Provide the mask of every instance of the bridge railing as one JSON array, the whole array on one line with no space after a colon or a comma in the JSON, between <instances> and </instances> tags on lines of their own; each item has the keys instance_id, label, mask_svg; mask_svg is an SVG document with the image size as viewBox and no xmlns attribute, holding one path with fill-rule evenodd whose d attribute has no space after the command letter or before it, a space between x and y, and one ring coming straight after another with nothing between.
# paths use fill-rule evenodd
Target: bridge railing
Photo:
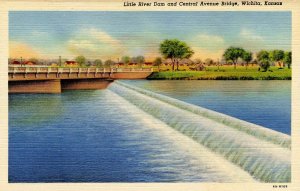
<instances>
[{"instance_id":1,"label":"bridge railing","mask_svg":"<svg viewBox=\"0 0 300 191\"><path fill-rule=\"evenodd\" d=\"M13 66L9 66L9 68L8 72L11 73L88 73L92 72L101 73L105 72L109 73L120 72L150 72L154 70L151 68L72 68L67 68L47 67L35 67Z\"/></svg>"}]
</instances>

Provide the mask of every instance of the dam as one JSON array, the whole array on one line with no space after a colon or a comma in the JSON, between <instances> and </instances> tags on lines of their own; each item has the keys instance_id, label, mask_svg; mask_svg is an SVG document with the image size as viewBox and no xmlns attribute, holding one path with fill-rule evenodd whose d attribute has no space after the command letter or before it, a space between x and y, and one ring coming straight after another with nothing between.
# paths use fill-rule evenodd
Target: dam
<instances>
[{"instance_id":1,"label":"dam","mask_svg":"<svg viewBox=\"0 0 300 191\"><path fill-rule=\"evenodd\" d=\"M119 95L140 109L163 122L172 128L219 155L246 171L256 179L265 182L289 182L291 179L291 139L288 135L254 124L217 112L197 106L180 101L176 99L146 90L121 82L117 82L109 86L110 90Z\"/></svg>"}]
</instances>

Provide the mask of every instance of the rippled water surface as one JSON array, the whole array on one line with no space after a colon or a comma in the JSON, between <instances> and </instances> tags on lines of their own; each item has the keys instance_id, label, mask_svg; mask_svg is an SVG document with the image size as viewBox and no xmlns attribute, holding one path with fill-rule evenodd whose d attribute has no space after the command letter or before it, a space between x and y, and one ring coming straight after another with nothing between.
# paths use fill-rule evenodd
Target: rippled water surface
<instances>
[{"instance_id":1,"label":"rippled water surface","mask_svg":"<svg viewBox=\"0 0 300 191\"><path fill-rule=\"evenodd\" d=\"M91 91L67 91L60 94L10 94L9 99L9 182L196 182L249 182L257 180L237 166L205 147L171 128L167 124L138 108L110 89ZM164 94L184 101L212 109L289 134L290 130L290 82L268 81L239 82L197 81L124 81L126 83Z\"/></svg>"}]
</instances>

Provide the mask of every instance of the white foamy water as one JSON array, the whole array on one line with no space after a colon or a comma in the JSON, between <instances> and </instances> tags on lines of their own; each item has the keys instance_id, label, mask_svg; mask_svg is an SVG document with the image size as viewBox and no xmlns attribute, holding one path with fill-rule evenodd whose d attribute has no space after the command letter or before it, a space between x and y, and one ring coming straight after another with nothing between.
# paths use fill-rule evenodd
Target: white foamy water
<instances>
[{"instance_id":1,"label":"white foamy water","mask_svg":"<svg viewBox=\"0 0 300 191\"><path fill-rule=\"evenodd\" d=\"M170 172L175 180L184 177L189 177L190 181L217 182L255 182L255 179L249 174L239 167L231 163L222 157L216 154L200 144L183 135L166 124L133 105L122 97L110 91L110 99L119 104L119 110L126 110L129 116L133 117L143 125L139 128L127 130L127 132L132 138L141 139L141 142L135 144L140 144L147 150L151 149L156 151L156 155L149 155L144 157L147 158L146 163L150 163L155 167L151 169L152 172L163 173ZM143 137L146 131L150 131L155 137L150 138L153 144L149 144L148 140L146 145L143 142ZM149 135L149 132L145 134Z\"/></svg>"},{"instance_id":2,"label":"white foamy water","mask_svg":"<svg viewBox=\"0 0 300 191\"><path fill-rule=\"evenodd\" d=\"M199 155L203 158L207 156L204 150L213 152L215 156L211 156L210 161L214 161L214 159L221 156L237 168L242 169L253 176L258 180L265 182L290 182L290 150L287 145L290 141L289 137L268 129L250 124L231 117L224 116L205 110L203 114L202 108L195 106L188 107L182 102L148 91L138 91L132 86L128 87L122 83L112 84L109 89L117 94L148 114L149 114L167 125L167 127L172 128L185 135L199 145L206 149L199 149ZM216 162L219 166L223 166L223 169L230 168L228 163L220 163ZM185 145L175 139L174 142ZM221 120L216 117L222 116ZM237 125L239 123L242 125Z\"/></svg>"},{"instance_id":3,"label":"white foamy water","mask_svg":"<svg viewBox=\"0 0 300 191\"><path fill-rule=\"evenodd\" d=\"M282 146L290 149L291 143L290 136L279 132L277 132L267 128L232 117L225 114L214 111L181 101L170 97L159 94L143 89L118 81L116 83L133 90L146 95L162 101L180 108L194 113L224 124L232 127L238 130L254 136L260 139L268 141Z\"/></svg>"}]
</instances>

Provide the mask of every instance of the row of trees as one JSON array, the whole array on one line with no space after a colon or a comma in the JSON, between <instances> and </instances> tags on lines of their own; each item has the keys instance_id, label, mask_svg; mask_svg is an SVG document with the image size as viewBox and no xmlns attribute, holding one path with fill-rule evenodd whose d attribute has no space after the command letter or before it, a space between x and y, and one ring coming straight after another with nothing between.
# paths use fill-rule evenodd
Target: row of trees
<instances>
[{"instance_id":1,"label":"row of trees","mask_svg":"<svg viewBox=\"0 0 300 191\"><path fill-rule=\"evenodd\" d=\"M241 60L245 65L247 70L249 62L255 62L259 64L266 72L272 63L277 63L281 69L281 67L287 65L289 69L291 65L291 51L285 52L282 50L274 50L270 51L262 50L256 54L257 59L255 61L253 58L253 53L242 48L238 47L229 47L224 51L223 57L227 63L233 63L235 70L239 60ZM176 39L166 40L161 43L159 49L164 58L170 60L172 64L172 70L174 70L176 65L178 71L178 66L180 61L184 59L189 59L194 53L192 49L184 42L180 41ZM212 60L207 63L213 63L213 60Z\"/></svg>"},{"instance_id":2,"label":"row of trees","mask_svg":"<svg viewBox=\"0 0 300 191\"><path fill-rule=\"evenodd\" d=\"M93 65L99 67L108 67L112 65L116 64L116 62L110 59L107 60L103 62L101 59L96 59L93 61L89 61L83 56L77 56L75 59L76 62L81 66L88 66ZM123 56L120 61L126 65L128 65L130 63L135 63L139 65L140 67L144 62L145 64L145 58L143 56L131 57L127 56Z\"/></svg>"},{"instance_id":3,"label":"row of trees","mask_svg":"<svg viewBox=\"0 0 300 191\"><path fill-rule=\"evenodd\" d=\"M125 63L123 64L128 65L130 63L135 63L141 66L145 61L145 58L143 56L131 57L127 56L123 56L121 59L122 63Z\"/></svg>"},{"instance_id":4,"label":"row of trees","mask_svg":"<svg viewBox=\"0 0 300 191\"><path fill-rule=\"evenodd\" d=\"M225 50L222 61L223 60L228 64L233 64L235 69L238 63L242 63L248 69L249 63L254 63L259 64L263 71L267 71L271 64L277 64L281 68L286 65L290 68L292 60L290 51L286 52L282 50L274 50L270 51L264 50L259 51L256 55L256 59L254 59L254 54L250 51L244 49L240 47L230 47ZM204 63L201 60L197 59L193 61L190 59L194 53L194 52L185 42L174 39L168 39L163 41L160 45L159 50L165 60L166 61L170 61L172 66L172 70L174 71L176 65L176 70L180 69L179 68L179 64L185 62L191 65L220 65L219 59L217 62L211 59L206 59ZM99 67L109 67L115 64L113 60L109 59L103 62L101 59L95 59L94 61L88 60L83 56L76 56L75 61L81 66L89 66L93 65ZM131 57L127 56L122 56L121 61L124 65L128 65L130 63L134 63L140 66L145 62L145 58L142 56ZM163 59L160 57L156 57L152 64L159 67L163 63ZM32 62L39 64L39 62L37 59L31 58ZM62 65L65 60L59 59L59 65ZM185 61L188 60L188 62Z\"/></svg>"},{"instance_id":5,"label":"row of trees","mask_svg":"<svg viewBox=\"0 0 300 191\"><path fill-rule=\"evenodd\" d=\"M231 47L227 49L226 49L223 55L223 56L227 63L228 62L232 62L234 66L235 70L237 65L238 59L241 59L245 61L246 69L247 69L249 62L251 62L253 58L252 56L252 52L244 50L244 49L237 47Z\"/></svg>"},{"instance_id":6,"label":"row of trees","mask_svg":"<svg viewBox=\"0 0 300 191\"><path fill-rule=\"evenodd\" d=\"M247 70L249 63L254 63L259 64L263 71L267 71L271 64L278 64L280 68L286 65L290 68L291 64L291 52L285 52L282 50L274 50L270 51L262 50L256 54L256 59L254 59L253 53L242 48L238 47L230 47L224 51L223 58L227 64L233 64L235 69L238 63L241 62L246 66ZM199 59L195 59L193 62L190 58L194 53L188 45L184 42L175 39L173 40L167 40L163 41L160 45L160 51L163 56L166 60L170 59L172 66L172 70L174 71L176 65L176 70L180 69L178 64L184 60L189 60L188 65L195 65L204 64L209 66L212 65L220 65L219 61L217 62L212 59L208 58L203 62ZM94 60L92 64L90 61L87 62L84 56L79 56L74 60L81 66L85 65L94 65L98 67L110 67L116 63L110 59L103 62L99 59ZM136 63L140 66L145 62L145 58L143 56L131 57L127 56L123 56L120 61L126 65L130 63ZM159 68L163 61L162 57L158 57L153 61L153 65Z\"/></svg>"},{"instance_id":7,"label":"row of trees","mask_svg":"<svg viewBox=\"0 0 300 191\"><path fill-rule=\"evenodd\" d=\"M286 65L290 68L292 61L292 54L290 51L286 52L285 52L282 50L275 50L271 51L261 50L261 51L257 53L257 59L264 70L265 72L270 67L270 63L273 62L278 64L280 68L284 67Z\"/></svg>"},{"instance_id":8,"label":"row of trees","mask_svg":"<svg viewBox=\"0 0 300 191\"><path fill-rule=\"evenodd\" d=\"M239 58L243 60L245 64L247 69L248 64L253 61L253 62L257 62L264 70L265 71L267 71L271 64L271 63L278 64L280 68L281 68L286 65L287 65L289 69L291 65L291 51L284 52L283 50L274 50L270 51L264 50L259 51L256 56L258 58L255 60L253 60L253 53L249 51L247 51L239 47L230 47L224 52L223 57L225 58L226 62L233 62L235 69Z\"/></svg>"}]
</instances>

